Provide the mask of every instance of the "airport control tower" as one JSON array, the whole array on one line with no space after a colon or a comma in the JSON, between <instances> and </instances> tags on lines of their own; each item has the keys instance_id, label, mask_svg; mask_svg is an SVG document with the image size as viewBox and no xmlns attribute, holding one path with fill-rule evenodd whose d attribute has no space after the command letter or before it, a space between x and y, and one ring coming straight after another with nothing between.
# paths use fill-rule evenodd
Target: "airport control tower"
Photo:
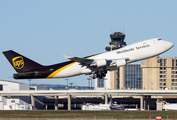
<instances>
[{"instance_id":1,"label":"airport control tower","mask_svg":"<svg viewBox=\"0 0 177 120\"><path fill-rule=\"evenodd\" d=\"M113 89L122 89L120 88L125 87L125 66L121 67L119 67L117 71L112 71L108 74L110 74L110 78L106 78L109 79L110 79L110 88ZM126 46L126 42L124 42L125 36L126 35L121 32L115 32L110 35L111 41L110 43L109 41L110 46L108 46L104 49L106 49L106 51L111 51L117 49L119 49L125 46Z\"/></svg>"},{"instance_id":2,"label":"airport control tower","mask_svg":"<svg viewBox=\"0 0 177 120\"><path fill-rule=\"evenodd\" d=\"M121 48L122 47L126 46L126 42L124 42L125 34L124 34L121 32L115 32L110 35L111 41L110 43L109 41L110 47L109 46L105 48L107 52L108 51L109 51Z\"/></svg>"}]
</instances>

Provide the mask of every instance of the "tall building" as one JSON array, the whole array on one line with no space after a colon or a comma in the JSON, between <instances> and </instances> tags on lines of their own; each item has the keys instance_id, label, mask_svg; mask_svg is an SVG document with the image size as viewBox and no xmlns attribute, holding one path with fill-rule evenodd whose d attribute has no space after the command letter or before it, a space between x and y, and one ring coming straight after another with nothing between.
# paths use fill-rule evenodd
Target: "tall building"
<instances>
[{"instance_id":1,"label":"tall building","mask_svg":"<svg viewBox=\"0 0 177 120\"><path fill-rule=\"evenodd\" d=\"M141 64L129 64L125 66L125 88L128 89L142 89L142 69L140 65Z\"/></svg>"},{"instance_id":2,"label":"tall building","mask_svg":"<svg viewBox=\"0 0 177 120\"><path fill-rule=\"evenodd\" d=\"M143 88L147 90L151 90L166 89L173 90L173 89L177 90L177 58L162 58L158 59L158 57L154 57L152 58L147 59L143 61L142 61L141 65L143 73ZM159 62L156 61L160 60L159 61Z\"/></svg>"}]
</instances>

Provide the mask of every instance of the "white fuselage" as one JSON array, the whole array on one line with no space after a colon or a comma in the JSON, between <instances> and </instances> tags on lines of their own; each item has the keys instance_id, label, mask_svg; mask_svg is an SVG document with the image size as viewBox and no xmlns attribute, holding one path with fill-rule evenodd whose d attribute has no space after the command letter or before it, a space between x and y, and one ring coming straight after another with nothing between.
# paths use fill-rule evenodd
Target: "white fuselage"
<instances>
[{"instance_id":1,"label":"white fuselage","mask_svg":"<svg viewBox=\"0 0 177 120\"><path fill-rule=\"evenodd\" d=\"M145 59L162 54L163 53L170 49L172 46L173 48L173 43L159 39L160 38L154 38L156 39L151 39L147 40L132 44L133 45L126 46L122 48L115 50L98 54L94 56L87 58L88 59L92 59L96 60L101 59L111 60L126 59L128 64L129 63L130 63L138 61ZM80 65L78 62L76 62L72 64L63 69L54 76L54 78L58 78L69 77L84 74L91 74L92 72L92 70L91 70L85 66ZM113 67L107 66L108 67L110 71L118 69L116 68L118 67Z\"/></svg>"}]
</instances>

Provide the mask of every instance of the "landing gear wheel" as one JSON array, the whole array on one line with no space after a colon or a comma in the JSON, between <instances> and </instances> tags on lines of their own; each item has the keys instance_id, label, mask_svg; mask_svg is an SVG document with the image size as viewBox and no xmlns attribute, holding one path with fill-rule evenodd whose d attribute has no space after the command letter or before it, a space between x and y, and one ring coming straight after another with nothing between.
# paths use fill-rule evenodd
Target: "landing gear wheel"
<instances>
[{"instance_id":1,"label":"landing gear wheel","mask_svg":"<svg viewBox=\"0 0 177 120\"><path fill-rule=\"evenodd\" d=\"M96 74L93 74L93 77L91 78L96 79Z\"/></svg>"},{"instance_id":2,"label":"landing gear wheel","mask_svg":"<svg viewBox=\"0 0 177 120\"><path fill-rule=\"evenodd\" d=\"M98 73L96 74L96 78L100 78L101 75Z\"/></svg>"},{"instance_id":3,"label":"landing gear wheel","mask_svg":"<svg viewBox=\"0 0 177 120\"><path fill-rule=\"evenodd\" d=\"M106 70L104 71L98 71L93 74L93 79L97 78L104 79L102 78L106 77L107 71Z\"/></svg>"},{"instance_id":4,"label":"landing gear wheel","mask_svg":"<svg viewBox=\"0 0 177 120\"><path fill-rule=\"evenodd\" d=\"M99 78L102 79L103 77L101 74Z\"/></svg>"},{"instance_id":5,"label":"landing gear wheel","mask_svg":"<svg viewBox=\"0 0 177 120\"><path fill-rule=\"evenodd\" d=\"M103 77L107 76L106 75L106 74L102 72L101 75Z\"/></svg>"}]
</instances>

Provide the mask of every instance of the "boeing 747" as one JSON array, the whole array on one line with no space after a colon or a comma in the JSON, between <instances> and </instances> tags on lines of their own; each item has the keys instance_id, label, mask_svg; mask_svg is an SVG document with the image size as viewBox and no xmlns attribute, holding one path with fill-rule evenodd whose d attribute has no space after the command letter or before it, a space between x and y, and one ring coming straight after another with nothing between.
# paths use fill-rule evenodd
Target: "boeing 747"
<instances>
[{"instance_id":1,"label":"boeing 747","mask_svg":"<svg viewBox=\"0 0 177 120\"><path fill-rule=\"evenodd\" d=\"M77 57L73 57L66 55L63 56L71 61L69 61L57 64L46 66L42 65L19 54L11 50L2 52L14 68L15 69L17 73L13 74L14 79L26 79L47 78L62 78L75 76L83 74L93 74L93 78L102 78L106 76L107 71L111 71L116 70L121 66L128 65L126 64L138 61L152 57L157 56L167 51L171 48L172 48L174 44L170 42L162 40L158 38L153 38L155 39L151 39L132 44L119 49L90 56L82 58Z\"/></svg>"}]
</instances>

